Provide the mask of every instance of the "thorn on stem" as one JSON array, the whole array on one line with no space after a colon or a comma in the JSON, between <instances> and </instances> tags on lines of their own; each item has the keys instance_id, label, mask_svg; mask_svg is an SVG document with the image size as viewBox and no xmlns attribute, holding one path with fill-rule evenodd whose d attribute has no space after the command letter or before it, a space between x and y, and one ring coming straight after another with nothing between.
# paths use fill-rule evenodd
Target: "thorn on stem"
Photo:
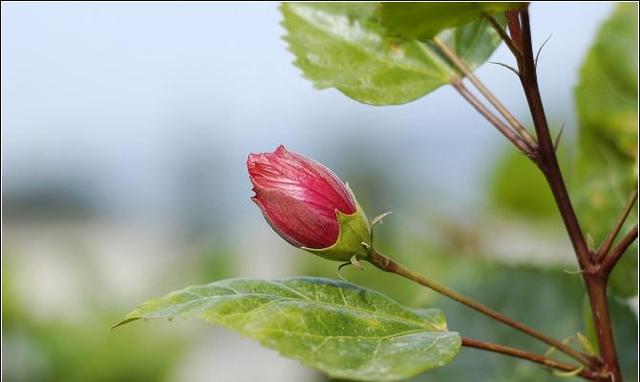
<instances>
[{"instance_id":1,"label":"thorn on stem","mask_svg":"<svg viewBox=\"0 0 640 382\"><path fill-rule=\"evenodd\" d=\"M563 272L570 275L581 274L586 272L586 271L581 269L575 270L570 270L564 269Z\"/></svg>"},{"instance_id":2,"label":"thorn on stem","mask_svg":"<svg viewBox=\"0 0 640 382\"><path fill-rule=\"evenodd\" d=\"M536 56L534 62L534 67L538 68L537 67L539 56L543 48L550 39L551 39L552 35L549 35L539 48L536 54Z\"/></svg>"},{"instance_id":3,"label":"thorn on stem","mask_svg":"<svg viewBox=\"0 0 640 382\"><path fill-rule=\"evenodd\" d=\"M492 64L498 65L506 68L513 72L516 76L520 77L520 74L518 70L509 65L503 63L497 62L489 62Z\"/></svg>"},{"instance_id":4,"label":"thorn on stem","mask_svg":"<svg viewBox=\"0 0 640 382\"><path fill-rule=\"evenodd\" d=\"M565 123L563 123L559 132L554 143L554 151L557 152L557 151L561 137L565 127Z\"/></svg>"}]
</instances>

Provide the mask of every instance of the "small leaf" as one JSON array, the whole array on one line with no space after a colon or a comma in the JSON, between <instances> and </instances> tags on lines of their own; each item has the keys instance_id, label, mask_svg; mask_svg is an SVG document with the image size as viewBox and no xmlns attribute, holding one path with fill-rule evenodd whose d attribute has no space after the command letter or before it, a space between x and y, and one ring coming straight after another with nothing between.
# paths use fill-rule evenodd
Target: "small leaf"
<instances>
[{"instance_id":1,"label":"small leaf","mask_svg":"<svg viewBox=\"0 0 640 382\"><path fill-rule=\"evenodd\" d=\"M577 184L576 207L585 230L590 233L598 245L605 238L633 189L637 187L638 171L637 165L638 139L637 89L638 75L638 11L637 4L626 3L618 5L613 13L601 28L594 44L587 55L581 70L580 81L575 91L579 125L580 154ZM622 297L637 295L637 269L638 265L637 244L634 244L620 260L611 275L609 284L613 292ZM624 226L625 231L637 222L631 217ZM637 216L637 212L632 212L631 216Z\"/></svg>"},{"instance_id":2,"label":"small leaf","mask_svg":"<svg viewBox=\"0 0 640 382\"><path fill-rule=\"evenodd\" d=\"M582 347L589 355L593 355L593 356L597 355L595 351L593 346L587 337L583 334L579 332L577 332L577 337Z\"/></svg>"},{"instance_id":3,"label":"small leaf","mask_svg":"<svg viewBox=\"0 0 640 382\"><path fill-rule=\"evenodd\" d=\"M295 56L295 63L318 89L334 87L346 95L361 102L376 105L402 104L419 98L443 85L462 77L432 44L416 40L392 37L380 23L376 11L378 3L283 3L281 9L284 19L283 24L287 31L285 38L289 45L289 49ZM500 43L500 38L484 19L445 34L440 37L473 69L485 61Z\"/></svg>"},{"instance_id":4,"label":"small leaf","mask_svg":"<svg viewBox=\"0 0 640 382\"><path fill-rule=\"evenodd\" d=\"M580 366L575 369L571 371L561 372L557 370L555 370L551 373L554 375L561 378L568 378L577 376L578 374L584 370L584 366Z\"/></svg>"},{"instance_id":5,"label":"small leaf","mask_svg":"<svg viewBox=\"0 0 640 382\"><path fill-rule=\"evenodd\" d=\"M283 355L294 358L335 378L386 381L406 379L426 370L448 364L458 353L461 343L459 333L447 331L445 318L440 311L432 309L415 311L402 306L382 294L344 282L319 278L296 278L280 281L237 279L224 280L201 286L190 287L144 303L114 327L139 319L198 318L227 327L259 341L265 346L277 350Z\"/></svg>"},{"instance_id":6,"label":"small leaf","mask_svg":"<svg viewBox=\"0 0 640 382\"><path fill-rule=\"evenodd\" d=\"M496 13L526 7L526 3L508 2L420 2L414 3L386 2L382 3L381 18L382 23L391 33L405 38L427 40L432 38L445 29L461 26Z\"/></svg>"}]
</instances>

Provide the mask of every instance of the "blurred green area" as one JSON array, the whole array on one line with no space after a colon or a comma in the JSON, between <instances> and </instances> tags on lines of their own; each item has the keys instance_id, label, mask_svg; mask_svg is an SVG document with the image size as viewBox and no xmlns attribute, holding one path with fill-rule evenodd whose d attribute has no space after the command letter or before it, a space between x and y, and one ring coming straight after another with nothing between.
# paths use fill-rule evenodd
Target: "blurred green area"
<instances>
[{"instance_id":1,"label":"blurred green area","mask_svg":"<svg viewBox=\"0 0 640 382\"><path fill-rule=\"evenodd\" d=\"M41 295L57 298L55 290L39 290L30 284L39 285L43 280L31 280L29 276L53 277L52 289L63 286L56 283L55 269L50 269L51 274L39 275L26 269L45 259L21 258L34 254L23 253L12 246L13 240L8 239L3 249L2 287L3 357L3 381L156 381L167 380L175 370L176 365L194 343L194 331L168 322L142 327L126 327L112 333L109 328L131 306L116 297L117 293L109 288L95 262L97 253L85 252L78 255L58 256L48 260L64 263L71 261L74 265L63 273L64 284L72 279L71 285L77 286L71 293L69 305L55 304L41 311L29 298ZM168 285L182 285L229 277L237 274L230 254L209 243L194 251L159 273L162 284L156 284L163 290Z\"/></svg>"},{"instance_id":2,"label":"blurred green area","mask_svg":"<svg viewBox=\"0 0 640 382\"><path fill-rule=\"evenodd\" d=\"M580 124L578 165L574 184L577 209L584 226L598 244L604 239L634 189L638 188L638 3L626 3L618 5L613 13L603 24L581 68L579 82L575 89L575 101ZM614 270L609 281L612 291L620 296L629 297L638 295L638 248L637 241L624 255ZM636 205L624 227L622 235L637 222L638 210Z\"/></svg>"}]
</instances>

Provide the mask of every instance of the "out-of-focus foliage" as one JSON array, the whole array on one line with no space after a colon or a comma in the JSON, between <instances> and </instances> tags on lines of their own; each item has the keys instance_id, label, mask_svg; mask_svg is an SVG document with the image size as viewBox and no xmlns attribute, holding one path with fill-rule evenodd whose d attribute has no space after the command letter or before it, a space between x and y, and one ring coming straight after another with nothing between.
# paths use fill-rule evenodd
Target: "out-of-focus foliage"
<instances>
[{"instance_id":1,"label":"out-of-focus foliage","mask_svg":"<svg viewBox=\"0 0 640 382\"><path fill-rule=\"evenodd\" d=\"M592 236L596 243L600 243L606 236L633 189L637 187L638 162L637 151L638 126L637 122L638 70L638 5L634 3L619 4L611 17L604 23L581 69L580 81L575 91L579 123L579 157L576 199L578 212L583 226ZM637 295L637 244L633 244L617 265L610 279L611 290L619 295L627 297ZM624 231L636 223L637 207L625 226Z\"/></svg>"},{"instance_id":2,"label":"out-of-focus foliage","mask_svg":"<svg viewBox=\"0 0 640 382\"><path fill-rule=\"evenodd\" d=\"M500 156L496 162L489 184L489 196L493 205L502 211L525 218L542 218L559 217L553 198L546 181L537 167L526 157L516 150L509 150Z\"/></svg>"},{"instance_id":3,"label":"out-of-focus foliage","mask_svg":"<svg viewBox=\"0 0 640 382\"><path fill-rule=\"evenodd\" d=\"M412 38L423 40L429 40L447 28L458 27L482 18L486 15L490 15L523 7L527 3L499 2L441 2L403 3L384 2L381 7L381 16L382 24L388 29L390 34L394 34L404 38Z\"/></svg>"},{"instance_id":4,"label":"out-of-focus foliage","mask_svg":"<svg viewBox=\"0 0 640 382\"><path fill-rule=\"evenodd\" d=\"M24 302L16 299L17 280L12 276L11 265L7 266L7 253L3 251L5 258L2 281L3 285L3 370L2 379L10 382L57 381L156 381L164 379L186 347L187 339L175 334L167 334L164 330L146 331L138 331L130 330L117 336L110 336L108 328L111 320L117 315L118 310L96 304L92 314L84 318L81 322L69 321L63 319L49 320L32 313L24 306Z\"/></svg>"},{"instance_id":5,"label":"out-of-focus foliage","mask_svg":"<svg viewBox=\"0 0 640 382\"><path fill-rule=\"evenodd\" d=\"M116 326L140 319L198 318L236 330L289 357L295 358L334 377L361 380L395 381L409 378L429 369L445 365L453 359L459 350L461 341L458 333L448 331L444 316L436 309L413 311L402 306L380 293L351 284L330 279L304 277L279 281L244 279L230 279L184 289L147 302L137 308Z\"/></svg>"},{"instance_id":6,"label":"out-of-focus foliage","mask_svg":"<svg viewBox=\"0 0 640 382\"><path fill-rule=\"evenodd\" d=\"M443 85L460 78L458 71L430 44L413 39L408 39L391 36L381 23L377 11L378 3L285 3L280 7L284 18L283 24L288 32L285 39L296 58L295 63L318 89L335 87L346 95L361 102L376 105L402 104L419 98ZM499 44L500 38L486 20L481 20L443 33L441 37L472 69L485 62Z\"/></svg>"}]
</instances>

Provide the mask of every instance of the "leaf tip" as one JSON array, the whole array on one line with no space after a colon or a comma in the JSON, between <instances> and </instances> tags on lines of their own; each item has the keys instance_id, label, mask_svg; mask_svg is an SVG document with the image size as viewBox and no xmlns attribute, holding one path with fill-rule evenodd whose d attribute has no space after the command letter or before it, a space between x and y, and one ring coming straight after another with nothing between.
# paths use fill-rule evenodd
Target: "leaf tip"
<instances>
[{"instance_id":1,"label":"leaf tip","mask_svg":"<svg viewBox=\"0 0 640 382\"><path fill-rule=\"evenodd\" d=\"M140 317L128 317L112 325L109 329L109 333L110 333L115 329L121 326L125 325L129 323L140 319Z\"/></svg>"}]
</instances>

